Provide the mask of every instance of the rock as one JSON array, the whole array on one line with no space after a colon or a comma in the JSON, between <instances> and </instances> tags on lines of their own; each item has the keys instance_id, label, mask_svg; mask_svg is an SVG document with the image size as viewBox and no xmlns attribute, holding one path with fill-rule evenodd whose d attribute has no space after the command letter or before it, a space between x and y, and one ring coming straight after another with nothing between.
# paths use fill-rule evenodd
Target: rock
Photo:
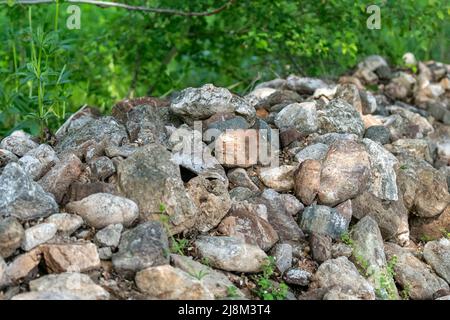
<instances>
[{"instance_id":1,"label":"rock","mask_svg":"<svg viewBox=\"0 0 450 320\"><path fill-rule=\"evenodd\" d=\"M262 270L262 266L266 263L267 255L257 246L244 243L242 240L230 237L219 237L201 236L195 241L195 245L201 258L206 259L213 267L224 270L229 271L250 273L254 272L258 272Z\"/></svg>"},{"instance_id":2,"label":"rock","mask_svg":"<svg viewBox=\"0 0 450 320\"><path fill-rule=\"evenodd\" d=\"M131 156L120 163L118 167L118 183L121 193L138 204L141 217L145 219L158 219L161 215L161 204L164 204L165 212L170 218L171 227L170 232L175 234L194 227L195 218L198 214L198 210L193 201L185 189L182 181L179 166L171 161L171 153L162 146L155 144L150 144L143 147Z\"/></svg>"},{"instance_id":3,"label":"rock","mask_svg":"<svg viewBox=\"0 0 450 320\"><path fill-rule=\"evenodd\" d=\"M364 135L364 125L361 116L353 106L342 100L337 99L333 99L322 109L317 110L319 130L320 134L331 133L353 133L360 137Z\"/></svg>"},{"instance_id":4,"label":"rock","mask_svg":"<svg viewBox=\"0 0 450 320\"><path fill-rule=\"evenodd\" d=\"M40 179L38 183L41 185L44 190L54 195L55 199L58 203L61 203L64 196L67 192L71 183L75 181L81 175L82 171L82 163L78 157L73 154L69 154L62 158L60 162L53 167L49 172Z\"/></svg>"},{"instance_id":5,"label":"rock","mask_svg":"<svg viewBox=\"0 0 450 320\"><path fill-rule=\"evenodd\" d=\"M406 155L415 158L419 160L424 160L433 165L433 160L431 156L428 143L423 139L399 139L395 141L390 145L385 146L392 154L396 155Z\"/></svg>"},{"instance_id":6,"label":"rock","mask_svg":"<svg viewBox=\"0 0 450 320\"><path fill-rule=\"evenodd\" d=\"M94 174L98 180L103 181L108 178L116 172L116 171L115 167L113 163L108 157L104 156L95 159L90 162L89 165L91 169L92 174Z\"/></svg>"},{"instance_id":7,"label":"rock","mask_svg":"<svg viewBox=\"0 0 450 320\"><path fill-rule=\"evenodd\" d=\"M141 224L134 228L123 233L119 246L119 250L112 258L112 262L115 270L120 273L127 275L132 275L136 272L149 267L167 264L169 263L169 248L168 239L163 226L160 222L150 221Z\"/></svg>"},{"instance_id":8,"label":"rock","mask_svg":"<svg viewBox=\"0 0 450 320\"><path fill-rule=\"evenodd\" d=\"M265 189L261 196L254 201L257 203L262 204L267 207L267 213L269 222L277 233L281 241L297 241L304 238L304 235L302 231L298 226L294 219L286 210L281 195L272 189Z\"/></svg>"},{"instance_id":9,"label":"rock","mask_svg":"<svg viewBox=\"0 0 450 320\"><path fill-rule=\"evenodd\" d=\"M32 137L28 134L21 130L17 130L7 137L4 138L0 143L0 149L4 149L11 152L19 157L23 156L28 152L33 149L37 148L39 146L36 142L32 140Z\"/></svg>"},{"instance_id":10,"label":"rock","mask_svg":"<svg viewBox=\"0 0 450 320\"><path fill-rule=\"evenodd\" d=\"M287 80L286 84L289 89L295 91L296 91L301 94L313 94L315 90L329 86L322 80L317 78L299 77L294 75L290 75L286 80Z\"/></svg>"},{"instance_id":11,"label":"rock","mask_svg":"<svg viewBox=\"0 0 450 320\"><path fill-rule=\"evenodd\" d=\"M302 103L296 103L290 104L282 109L277 115L275 119L275 123L278 128L282 130L285 129L294 128L298 130L302 135L307 135L316 132L318 129L317 111L315 102L306 102Z\"/></svg>"},{"instance_id":12,"label":"rock","mask_svg":"<svg viewBox=\"0 0 450 320\"><path fill-rule=\"evenodd\" d=\"M320 180L320 188L318 194L319 201L324 204L332 206L356 196L365 190L370 173L370 167L369 157L363 145L350 140L344 140L332 144L323 163Z\"/></svg>"},{"instance_id":13,"label":"rock","mask_svg":"<svg viewBox=\"0 0 450 320\"><path fill-rule=\"evenodd\" d=\"M412 95L413 88L416 83L416 79L411 75L405 72L398 72L397 74L386 87L385 90L386 95L387 95L393 99L405 100Z\"/></svg>"},{"instance_id":14,"label":"rock","mask_svg":"<svg viewBox=\"0 0 450 320\"><path fill-rule=\"evenodd\" d=\"M3 258L0 255L0 288L2 288L8 281L8 279L6 277L6 269L7 267L5 262Z\"/></svg>"},{"instance_id":15,"label":"rock","mask_svg":"<svg viewBox=\"0 0 450 320\"><path fill-rule=\"evenodd\" d=\"M84 144L90 140L100 143L101 141L108 142L109 145L120 145L126 143L128 140L128 135L125 127L117 122L117 120L109 116L105 116L87 122L82 126L76 130L70 131L63 135L61 137L56 144L55 149L58 154L68 151L76 152L83 148Z\"/></svg>"},{"instance_id":16,"label":"rock","mask_svg":"<svg viewBox=\"0 0 450 320\"><path fill-rule=\"evenodd\" d=\"M282 165L282 166L271 168L261 168L258 172L258 176L263 183L268 187L280 192L284 191L288 191L294 188L294 172L297 168L297 166L289 165Z\"/></svg>"},{"instance_id":17,"label":"rock","mask_svg":"<svg viewBox=\"0 0 450 320\"><path fill-rule=\"evenodd\" d=\"M353 106L358 112L362 114L362 110L363 108L359 90L356 85L352 84L341 84L337 86L336 91L334 98L343 100L344 101Z\"/></svg>"},{"instance_id":18,"label":"rock","mask_svg":"<svg viewBox=\"0 0 450 320\"><path fill-rule=\"evenodd\" d=\"M139 209L134 201L121 197L112 195L107 193L98 193L89 196L79 201L72 202L66 205L66 209L68 212L76 214L82 217L86 222L86 223L95 228L100 229L112 224L122 224L129 227L139 216Z\"/></svg>"},{"instance_id":19,"label":"rock","mask_svg":"<svg viewBox=\"0 0 450 320\"><path fill-rule=\"evenodd\" d=\"M85 105L76 112L70 116L62 126L56 131L55 136L59 142L64 136L76 131L80 129L89 122L96 119L100 118L100 110Z\"/></svg>"},{"instance_id":20,"label":"rock","mask_svg":"<svg viewBox=\"0 0 450 320\"><path fill-rule=\"evenodd\" d=\"M139 290L151 298L173 300L213 300L214 296L201 282L182 270L173 267L169 265L165 265L161 266L151 267L141 271L136 274L135 282Z\"/></svg>"},{"instance_id":21,"label":"rock","mask_svg":"<svg viewBox=\"0 0 450 320\"><path fill-rule=\"evenodd\" d=\"M61 213L57 214L54 214L47 218L45 222L56 225L57 231L65 235L71 235L83 225L84 221L80 216L66 213Z\"/></svg>"},{"instance_id":22,"label":"rock","mask_svg":"<svg viewBox=\"0 0 450 320\"><path fill-rule=\"evenodd\" d=\"M309 288L312 289L322 288L328 291L333 290L337 290L351 296L356 299L367 300L375 300L375 293L373 288L368 281L361 276L355 266L345 257L338 257L340 258L328 260L320 265L317 271L312 278L312 282Z\"/></svg>"},{"instance_id":23,"label":"rock","mask_svg":"<svg viewBox=\"0 0 450 320\"><path fill-rule=\"evenodd\" d=\"M221 132L228 130L245 129L249 129L249 124L243 117L237 116L235 118L233 114L233 117L229 119L215 121L208 124L207 129L217 130ZM214 117L213 115L210 119Z\"/></svg>"},{"instance_id":24,"label":"rock","mask_svg":"<svg viewBox=\"0 0 450 320\"><path fill-rule=\"evenodd\" d=\"M18 281L27 277L34 271L36 271L37 267L41 261L41 252L39 248L38 248L25 253L18 256L7 266L6 271L7 276L11 282L15 282L19 282Z\"/></svg>"},{"instance_id":25,"label":"rock","mask_svg":"<svg viewBox=\"0 0 450 320\"><path fill-rule=\"evenodd\" d=\"M101 260L111 260L113 253L111 247L100 247L102 248L98 248L98 250L99 256Z\"/></svg>"},{"instance_id":26,"label":"rock","mask_svg":"<svg viewBox=\"0 0 450 320\"><path fill-rule=\"evenodd\" d=\"M400 164L400 169L398 175L398 185L403 195L405 206L414 213L421 217L432 217L441 213L450 202L450 196L448 189L446 178L442 175L438 171L425 161L405 156L399 156Z\"/></svg>"},{"instance_id":27,"label":"rock","mask_svg":"<svg viewBox=\"0 0 450 320\"><path fill-rule=\"evenodd\" d=\"M377 101L374 95L373 95L368 91L363 90L359 90L359 94L361 99L362 107L362 114L371 114L377 111L378 105L377 106Z\"/></svg>"},{"instance_id":28,"label":"rock","mask_svg":"<svg viewBox=\"0 0 450 320\"><path fill-rule=\"evenodd\" d=\"M187 184L186 188L188 193L200 211L199 215L195 217L194 228L201 232L206 232L217 226L223 218L228 212L231 207L231 200L228 193L227 186L221 181L216 179L212 180L208 180L203 177L199 176L190 180Z\"/></svg>"},{"instance_id":29,"label":"rock","mask_svg":"<svg viewBox=\"0 0 450 320\"><path fill-rule=\"evenodd\" d=\"M68 271L83 272L98 269L100 266L100 261L97 249L95 245L91 243L86 243L84 244L48 244L41 246L45 262L48 270L54 273L59 273Z\"/></svg>"},{"instance_id":30,"label":"rock","mask_svg":"<svg viewBox=\"0 0 450 320\"><path fill-rule=\"evenodd\" d=\"M278 78L272 80L260 83L257 85L256 85L255 89L266 88L281 89L285 87L287 83L288 82L284 79Z\"/></svg>"},{"instance_id":31,"label":"rock","mask_svg":"<svg viewBox=\"0 0 450 320\"><path fill-rule=\"evenodd\" d=\"M11 298L11 300L53 300L51 301L60 300L82 300L77 296L72 294L55 292L51 291L46 291L36 292L32 291L34 292L27 292L19 294L16 295Z\"/></svg>"},{"instance_id":32,"label":"rock","mask_svg":"<svg viewBox=\"0 0 450 320\"><path fill-rule=\"evenodd\" d=\"M166 141L168 136L166 130L163 117L160 111L165 107L156 105L156 103L143 103L143 104L134 106L133 108L126 113L124 121L130 137L130 141L140 141L144 144L154 143L158 143L162 144Z\"/></svg>"},{"instance_id":33,"label":"rock","mask_svg":"<svg viewBox=\"0 0 450 320\"><path fill-rule=\"evenodd\" d=\"M138 150L138 146L130 144L128 145L124 145L120 146L112 145L105 147L105 155L110 158L119 157L126 158L130 156L135 152Z\"/></svg>"},{"instance_id":34,"label":"rock","mask_svg":"<svg viewBox=\"0 0 450 320\"><path fill-rule=\"evenodd\" d=\"M397 261L394 267L395 272L394 277L397 283L404 288L407 288L407 291L410 298L414 300L429 300L433 298L433 294L439 290L449 290L448 284L443 280L430 271L428 266L417 258L410 252L392 243L385 243L385 250L387 258L391 260L394 255Z\"/></svg>"},{"instance_id":35,"label":"rock","mask_svg":"<svg viewBox=\"0 0 450 320\"><path fill-rule=\"evenodd\" d=\"M248 210L238 208L236 209L232 209L229 215L224 219L222 221L218 227L218 231L223 235L233 237L245 241L246 243L259 246L262 250L267 251L279 240L278 236L276 232L268 222Z\"/></svg>"},{"instance_id":36,"label":"rock","mask_svg":"<svg viewBox=\"0 0 450 320\"><path fill-rule=\"evenodd\" d=\"M360 138L356 135L351 133L337 133L333 132L335 133L329 133L317 136L318 137L313 138L312 143L317 144L317 143L321 143L326 145L329 146L338 141L345 140L357 141Z\"/></svg>"},{"instance_id":37,"label":"rock","mask_svg":"<svg viewBox=\"0 0 450 320\"><path fill-rule=\"evenodd\" d=\"M398 199L398 192L396 180L396 171L398 164L398 160L389 152L379 144L369 139L363 139L362 141L365 146L369 156L371 171L368 189L372 194L381 199L397 201Z\"/></svg>"},{"instance_id":38,"label":"rock","mask_svg":"<svg viewBox=\"0 0 450 320\"><path fill-rule=\"evenodd\" d=\"M282 201L283 201L285 209L287 213L293 216L297 215L299 212L303 212L304 208L304 206L294 195L288 194L281 194L280 196Z\"/></svg>"},{"instance_id":39,"label":"rock","mask_svg":"<svg viewBox=\"0 0 450 320\"><path fill-rule=\"evenodd\" d=\"M309 285L312 277L311 273L305 270L297 268L293 268L288 270L284 273L283 278L286 282L287 283L293 285L303 286L305 287Z\"/></svg>"},{"instance_id":40,"label":"rock","mask_svg":"<svg viewBox=\"0 0 450 320\"><path fill-rule=\"evenodd\" d=\"M450 230L450 205L448 205L440 215L430 218L425 218L414 216L410 218L411 238L417 241L424 239L432 239L430 240L438 239L442 237L442 230Z\"/></svg>"},{"instance_id":41,"label":"rock","mask_svg":"<svg viewBox=\"0 0 450 320\"><path fill-rule=\"evenodd\" d=\"M54 275L47 275L30 282L30 288L31 292L51 292L66 295L66 294L77 297L78 299L85 300L108 300L110 296L108 292L100 286L96 284L86 275L74 272L65 273Z\"/></svg>"},{"instance_id":42,"label":"rock","mask_svg":"<svg viewBox=\"0 0 450 320\"><path fill-rule=\"evenodd\" d=\"M216 138L214 146L215 146L215 156L219 163L225 167L241 167L246 168L257 164L262 161L271 160L267 155L269 150L264 150L264 147L268 149L272 146L270 143L265 146L261 146L259 143L261 140L260 132L254 129L244 130L239 129L235 130L226 131ZM267 154L262 155L263 151Z\"/></svg>"},{"instance_id":43,"label":"rock","mask_svg":"<svg viewBox=\"0 0 450 320\"><path fill-rule=\"evenodd\" d=\"M275 92L277 92L277 90L273 88L270 88L262 87L260 88L256 88L244 97L251 106L255 107L259 102L263 101L269 97Z\"/></svg>"},{"instance_id":44,"label":"rock","mask_svg":"<svg viewBox=\"0 0 450 320\"><path fill-rule=\"evenodd\" d=\"M25 230L25 236L21 246L24 251L29 251L34 248L48 241L53 238L56 234L57 230L57 226L52 223L42 223L34 226Z\"/></svg>"},{"instance_id":45,"label":"rock","mask_svg":"<svg viewBox=\"0 0 450 320\"><path fill-rule=\"evenodd\" d=\"M353 249L352 248L352 247L343 243L336 243L332 245L331 250L331 254L333 259L343 256L349 258L351 257Z\"/></svg>"},{"instance_id":46,"label":"rock","mask_svg":"<svg viewBox=\"0 0 450 320\"><path fill-rule=\"evenodd\" d=\"M385 124L390 131L392 140L394 141L400 138L423 138L434 131L433 126L429 123L427 119L423 117L419 114L411 111L403 107L394 105L386 108L392 115L390 118L388 118Z\"/></svg>"},{"instance_id":47,"label":"rock","mask_svg":"<svg viewBox=\"0 0 450 320\"><path fill-rule=\"evenodd\" d=\"M11 217L6 219L0 220L0 257L7 258L10 256L20 247L25 236L24 230L22 226L16 219Z\"/></svg>"},{"instance_id":48,"label":"rock","mask_svg":"<svg viewBox=\"0 0 450 320\"><path fill-rule=\"evenodd\" d=\"M192 123L195 120L204 120L217 113L233 112L244 117L250 124L253 124L256 112L254 108L250 106L246 100L230 93L227 89L218 87L211 84L207 84L199 88L189 88L182 90L178 96L173 100L170 106L170 109L174 114L179 116L188 123Z\"/></svg>"},{"instance_id":49,"label":"rock","mask_svg":"<svg viewBox=\"0 0 450 320\"><path fill-rule=\"evenodd\" d=\"M293 249L291 245L287 243L282 243L275 245L275 246L272 250L272 254L270 254L274 257L275 261L275 265L277 268L282 274L292 266L293 253Z\"/></svg>"},{"instance_id":50,"label":"rock","mask_svg":"<svg viewBox=\"0 0 450 320\"><path fill-rule=\"evenodd\" d=\"M320 263L324 262L331 259L331 251L332 241L331 237L325 234L313 233L310 236L309 242L312 254L312 258L316 261Z\"/></svg>"},{"instance_id":51,"label":"rock","mask_svg":"<svg viewBox=\"0 0 450 320\"><path fill-rule=\"evenodd\" d=\"M108 226L97 232L94 239L97 244L102 247L112 247L114 248L118 246L120 241L121 234L123 229L123 225L121 224L112 224Z\"/></svg>"},{"instance_id":52,"label":"rock","mask_svg":"<svg viewBox=\"0 0 450 320\"><path fill-rule=\"evenodd\" d=\"M387 144L390 142L390 133L388 129L385 126L381 125L375 125L367 128L364 135L364 138L369 139L382 145Z\"/></svg>"},{"instance_id":53,"label":"rock","mask_svg":"<svg viewBox=\"0 0 450 320\"><path fill-rule=\"evenodd\" d=\"M358 69L355 74L358 78L364 79L363 80L368 83L375 83L378 81L378 77L377 72L381 69L385 68L389 68L389 66L385 60L381 56L377 55L371 55L366 58L358 64Z\"/></svg>"},{"instance_id":54,"label":"rock","mask_svg":"<svg viewBox=\"0 0 450 320\"><path fill-rule=\"evenodd\" d=\"M300 224L300 228L306 232L327 235L335 239L339 239L342 234L347 231L351 218L352 217L345 216L339 213L336 209L321 205L313 205L306 208L305 209L301 217Z\"/></svg>"},{"instance_id":55,"label":"rock","mask_svg":"<svg viewBox=\"0 0 450 320\"><path fill-rule=\"evenodd\" d=\"M384 201L380 199L368 192L365 192L352 200L353 217L360 219L367 215L373 218L377 223L385 240L393 239L394 240L401 245L408 245L409 240L408 212L403 203L403 199L401 197L396 201Z\"/></svg>"},{"instance_id":56,"label":"rock","mask_svg":"<svg viewBox=\"0 0 450 320\"><path fill-rule=\"evenodd\" d=\"M35 181L39 179L50 170L50 168L60 161L58 158L55 151L49 145L43 144L36 148L31 150L24 155L18 162L31 177Z\"/></svg>"},{"instance_id":57,"label":"rock","mask_svg":"<svg viewBox=\"0 0 450 320\"><path fill-rule=\"evenodd\" d=\"M445 238L439 239L441 240L427 242L424 248L423 255L427 263L432 266L436 273L450 284L450 240Z\"/></svg>"},{"instance_id":58,"label":"rock","mask_svg":"<svg viewBox=\"0 0 450 320\"><path fill-rule=\"evenodd\" d=\"M306 147L300 151L295 155L296 160L300 163L301 163L306 160L316 160L320 161L324 159L327 153L329 148L328 145L321 143L317 143Z\"/></svg>"},{"instance_id":59,"label":"rock","mask_svg":"<svg viewBox=\"0 0 450 320\"><path fill-rule=\"evenodd\" d=\"M26 173L18 163L9 163L3 170L0 180L0 216L14 216L22 220L29 220L50 215L59 209L52 195L43 190L41 186L32 180Z\"/></svg>"},{"instance_id":60,"label":"rock","mask_svg":"<svg viewBox=\"0 0 450 320\"><path fill-rule=\"evenodd\" d=\"M191 257L171 254L171 259L172 265L176 268L180 269L185 272L192 276L203 275L202 279L199 279L203 286L213 294L216 299L228 298L229 294L229 288L234 286L227 276L222 273L193 260ZM235 293L237 297L243 298L244 294L240 290L236 288Z\"/></svg>"},{"instance_id":61,"label":"rock","mask_svg":"<svg viewBox=\"0 0 450 320\"><path fill-rule=\"evenodd\" d=\"M306 160L301 163L299 167L294 174L294 187L295 195L301 200L303 204L307 205L311 205L315 199L320 189L321 165L319 161L310 159L312 160Z\"/></svg>"},{"instance_id":62,"label":"rock","mask_svg":"<svg viewBox=\"0 0 450 320\"><path fill-rule=\"evenodd\" d=\"M369 216L365 216L353 227L350 235L353 242L353 261L358 264L363 268L367 278L374 288L378 297L382 299L398 299L399 297L394 281L394 280L388 270L388 263L384 251L384 245L381 233L375 220L374 220Z\"/></svg>"},{"instance_id":63,"label":"rock","mask_svg":"<svg viewBox=\"0 0 450 320\"><path fill-rule=\"evenodd\" d=\"M206 178L212 178L219 179L226 181L225 171L217 159L211 154L211 150L202 140L201 128L198 130L192 130L186 125L182 125L172 133L169 139L169 144L172 151L172 155L171 160L177 164L193 172Z\"/></svg>"},{"instance_id":64,"label":"rock","mask_svg":"<svg viewBox=\"0 0 450 320\"><path fill-rule=\"evenodd\" d=\"M250 189L243 187L237 187L235 188L231 189L229 193L230 197L234 202L239 201L243 201L251 198L257 195L259 193L258 192L250 190Z\"/></svg>"},{"instance_id":65,"label":"rock","mask_svg":"<svg viewBox=\"0 0 450 320\"><path fill-rule=\"evenodd\" d=\"M230 185L234 187L245 187L253 191L259 191L259 189L250 178L244 168L236 168L236 169L230 170L227 175Z\"/></svg>"},{"instance_id":66,"label":"rock","mask_svg":"<svg viewBox=\"0 0 450 320\"><path fill-rule=\"evenodd\" d=\"M19 159L16 155L9 151L4 149L0 149L0 174L1 172L1 168L5 167L8 163L13 162L17 162Z\"/></svg>"},{"instance_id":67,"label":"rock","mask_svg":"<svg viewBox=\"0 0 450 320\"><path fill-rule=\"evenodd\" d=\"M91 195L98 193L107 193L115 195L118 193L115 185L102 182L95 182L85 183L75 182L70 185L69 190L65 198L64 205L71 201L78 201L83 199Z\"/></svg>"}]
</instances>

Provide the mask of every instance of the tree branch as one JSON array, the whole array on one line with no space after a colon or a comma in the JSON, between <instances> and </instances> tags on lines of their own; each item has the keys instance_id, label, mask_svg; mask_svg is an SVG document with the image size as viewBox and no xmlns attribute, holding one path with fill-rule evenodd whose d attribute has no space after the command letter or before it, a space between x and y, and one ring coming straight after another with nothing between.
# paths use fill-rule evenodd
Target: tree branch
<instances>
[{"instance_id":1,"label":"tree branch","mask_svg":"<svg viewBox=\"0 0 450 320\"><path fill-rule=\"evenodd\" d=\"M190 12L173 9L163 8L154 8L142 6L134 6L116 2L103 1L91 0L65 0L65 2L75 4L88 4L98 6L104 8L114 7L134 11L150 12L153 13L166 14L182 16L210 16L221 12L226 9L237 0L228 0L225 4L220 7L208 11L200 12ZM57 0L15 0L14 4L28 5L41 4L55 3ZM8 1L2 0L0 4L8 4Z\"/></svg>"}]
</instances>

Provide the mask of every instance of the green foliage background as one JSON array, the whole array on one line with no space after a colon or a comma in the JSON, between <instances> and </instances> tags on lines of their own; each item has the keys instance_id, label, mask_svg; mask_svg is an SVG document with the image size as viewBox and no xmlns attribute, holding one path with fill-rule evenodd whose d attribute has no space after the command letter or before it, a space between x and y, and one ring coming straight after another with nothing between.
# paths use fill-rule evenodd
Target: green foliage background
<instances>
[{"instance_id":1,"label":"green foliage background","mask_svg":"<svg viewBox=\"0 0 450 320\"><path fill-rule=\"evenodd\" d=\"M115 102L124 98L149 95L161 96L186 87L210 83L229 88L240 93L248 92L255 82L293 73L313 76L332 77L349 70L363 57L372 54L384 55L392 64L399 64L404 53L411 50L419 59L433 59L449 63L450 15L449 2L436 0L406 0L364 1L342 0L304 0L300 1L282 0L237 0L230 8L216 15L205 17L187 17L126 11L122 9L102 8L81 4L81 30L67 30L66 25L68 4L62 2L56 15L56 4L33 5L30 17L29 7L16 5L0 5L0 93L0 137L19 127L36 134L43 125L54 129L83 104L96 106L107 112ZM123 1L129 4L178 9L188 11L203 11L221 6L226 0L198 0L194 1L174 0ZM381 30L368 30L366 7L374 3L381 7Z\"/></svg>"}]
</instances>

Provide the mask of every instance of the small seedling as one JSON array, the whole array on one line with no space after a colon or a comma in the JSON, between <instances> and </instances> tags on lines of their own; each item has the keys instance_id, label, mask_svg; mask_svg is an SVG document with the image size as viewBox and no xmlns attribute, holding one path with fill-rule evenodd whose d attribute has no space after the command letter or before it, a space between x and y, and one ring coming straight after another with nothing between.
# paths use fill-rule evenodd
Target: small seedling
<instances>
[{"instance_id":1,"label":"small seedling","mask_svg":"<svg viewBox=\"0 0 450 320\"><path fill-rule=\"evenodd\" d=\"M273 256L268 256L266 263L262 267L262 273L254 277L256 284L255 294L260 298L264 300L283 300L287 297L288 287L285 283L281 283L277 286L272 282L271 278L274 274L275 268L275 260Z\"/></svg>"},{"instance_id":2,"label":"small seedling","mask_svg":"<svg viewBox=\"0 0 450 320\"><path fill-rule=\"evenodd\" d=\"M237 294L238 289L233 285L227 287L227 297L230 298L235 298L239 297L238 292Z\"/></svg>"},{"instance_id":3,"label":"small seedling","mask_svg":"<svg viewBox=\"0 0 450 320\"><path fill-rule=\"evenodd\" d=\"M341 241L345 244L351 246L352 248L354 243L350 236L348 232L346 232L341 235Z\"/></svg>"}]
</instances>

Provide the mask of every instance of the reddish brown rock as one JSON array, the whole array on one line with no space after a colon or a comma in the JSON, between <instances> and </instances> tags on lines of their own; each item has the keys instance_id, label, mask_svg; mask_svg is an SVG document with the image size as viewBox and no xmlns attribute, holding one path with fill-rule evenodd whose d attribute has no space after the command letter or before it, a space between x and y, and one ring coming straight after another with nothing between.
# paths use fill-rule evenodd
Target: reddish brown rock
<instances>
[{"instance_id":1,"label":"reddish brown rock","mask_svg":"<svg viewBox=\"0 0 450 320\"><path fill-rule=\"evenodd\" d=\"M312 204L320 188L321 165L320 161L314 160L306 160L301 163L299 167L294 174L294 185L295 195L300 199L302 203L308 206Z\"/></svg>"},{"instance_id":2,"label":"reddish brown rock","mask_svg":"<svg viewBox=\"0 0 450 320\"><path fill-rule=\"evenodd\" d=\"M17 281L26 277L37 267L41 260L41 249L37 248L33 250L18 256L7 267L6 271L7 275L11 281Z\"/></svg>"},{"instance_id":3,"label":"reddish brown rock","mask_svg":"<svg viewBox=\"0 0 450 320\"><path fill-rule=\"evenodd\" d=\"M414 216L413 215L410 219L411 238L417 241L422 240L433 240L441 238L445 230L447 233L450 229L450 205L447 205L446 209L439 215L431 218L425 218Z\"/></svg>"},{"instance_id":4,"label":"reddish brown rock","mask_svg":"<svg viewBox=\"0 0 450 320\"><path fill-rule=\"evenodd\" d=\"M73 201L78 201L93 194L100 193L109 193L114 195L118 195L118 193L115 185L103 182L82 183L76 181L70 185L69 190L64 200L65 203Z\"/></svg>"},{"instance_id":5,"label":"reddish brown rock","mask_svg":"<svg viewBox=\"0 0 450 320\"><path fill-rule=\"evenodd\" d=\"M100 261L97 248L93 243L86 243L84 244L51 244L42 246L42 251L44 255L44 259L48 270L54 273L59 273L68 271L77 272L84 272L100 268Z\"/></svg>"}]
</instances>

